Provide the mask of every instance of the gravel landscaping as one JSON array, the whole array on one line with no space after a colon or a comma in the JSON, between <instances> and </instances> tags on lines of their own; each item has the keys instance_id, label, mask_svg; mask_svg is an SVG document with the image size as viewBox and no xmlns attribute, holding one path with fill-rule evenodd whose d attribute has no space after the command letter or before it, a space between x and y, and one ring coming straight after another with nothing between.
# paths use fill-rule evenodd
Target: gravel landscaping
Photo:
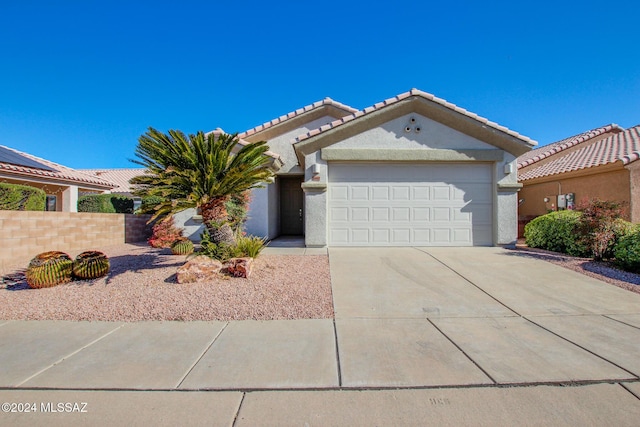
<instances>
[{"instance_id":1,"label":"gravel landscaping","mask_svg":"<svg viewBox=\"0 0 640 427\"><path fill-rule=\"evenodd\" d=\"M176 269L185 262L186 257L173 255L166 249L155 249L145 245L124 244L102 250L111 260L111 271L105 278L89 281L79 281L44 289L29 289L21 274L12 274L0 287L0 319L13 320L56 320L131 321L154 320L234 320L253 319L258 320L320 318L333 318L333 311L328 256L262 255L255 260L252 276L248 279L219 276L213 281L178 285L175 279ZM3 276L12 272L2 271Z\"/></svg>"}]
</instances>

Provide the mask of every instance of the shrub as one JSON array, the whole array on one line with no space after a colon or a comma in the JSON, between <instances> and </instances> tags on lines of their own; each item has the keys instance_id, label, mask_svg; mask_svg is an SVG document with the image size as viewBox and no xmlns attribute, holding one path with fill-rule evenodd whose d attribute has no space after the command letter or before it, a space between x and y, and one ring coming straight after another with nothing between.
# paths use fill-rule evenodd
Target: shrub
<instances>
[{"instance_id":1,"label":"shrub","mask_svg":"<svg viewBox=\"0 0 640 427\"><path fill-rule=\"evenodd\" d=\"M182 229L176 227L173 217L169 215L154 224L151 238L147 241L153 248L170 248L174 242L183 238L182 233Z\"/></svg>"},{"instance_id":2,"label":"shrub","mask_svg":"<svg viewBox=\"0 0 640 427\"><path fill-rule=\"evenodd\" d=\"M576 229L577 237L576 241L587 248L594 259L599 260L612 257L616 242L630 230L631 225L621 218L624 214L623 204L618 202L606 201L595 199L585 203L577 208L581 213Z\"/></svg>"},{"instance_id":3,"label":"shrub","mask_svg":"<svg viewBox=\"0 0 640 427\"><path fill-rule=\"evenodd\" d=\"M148 196L141 199L141 205L138 211L140 213L153 213L155 206L163 202L165 199L159 196Z\"/></svg>"},{"instance_id":4,"label":"shrub","mask_svg":"<svg viewBox=\"0 0 640 427\"><path fill-rule=\"evenodd\" d=\"M199 252L201 254L220 261L223 262L235 257L241 256L240 252L238 251L237 246L233 246L223 242L217 244L213 242L207 228L206 227L201 235L201 248Z\"/></svg>"},{"instance_id":5,"label":"shrub","mask_svg":"<svg viewBox=\"0 0 640 427\"><path fill-rule=\"evenodd\" d=\"M78 200L78 212L116 213L133 213L133 207L134 203L133 199L124 196L112 194L95 194L82 196Z\"/></svg>"},{"instance_id":6,"label":"shrub","mask_svg":"<svg viewBox=\"0 0 640 427\"><path fill-rule=\"evenodd\" d=\"M25 274L27 283L30 287L35 289L56 286L56 285L69 282L72 278L72 270L73 262L67 253L57 251L50 251L39 254L30 261Z\"/></svg>"},{"instance_id":7,"label":"shrub","mask_svg":"<svg viewBox=\"0 0 640 427\"><path fill-rule=\"evenodd\" d=\"M576 240L575 232L581 214L575 211L565 210L550 213L536 218L529 222L525 227L525 238L528 246L558 252L567 253L574 256L585 256L588 252L586 247Z\"/></svg>"},{"instance_id":8,"label":"shrub","mask_svg":"<svg viewBox=\"0 0 640 427\"><path fill-rule=\"evenodd\" d=\"M242 255L240 256L247 257L256 258L264 247L265 239L259 237L253 236L238 236L236 245L239 251Z\"/></svg>"},{"instance_id":9,"label":"shrub","mask_svg":"<svg viewBox=\"0 0 640 427\"><path fill-rule=\"evenodd\" d=\"M618 266L628 271L636 273L640 273L640 229L636 227L634 232L629 233L622 237L621 237L614 250L615 262Z\"/></svg>"},{"instance_id":10,"label":"shrub","mask_svg":"<svg viewBox=\"0 0 640 427\"><path fill-rule=\"evenodd\" d=\"M88 280L100 278L108 274L110 267L110 263L107 257L104 253L97 251L85 251L77 256L73 263L73 275L79 279Z\"/></svg>"},{"instance_id":11,"label":"shrub","mask_svg":"<svg viewBox=\"0 0 640 427\"><path fill-rule=\"evenodd\" d=\"M21 185L4 183L0 183L0 210L36 211L44 211L46 204L46 194L43 190L33 187Z\"/></svg>"},{"instance_id":12,"label":"shrub","mask_svg":"<svg viewBox=\"0 0 640 427\"><path fill-rule=\"evenodd\" d=\"M194 252L194 244L188 239L184 238L174 242L171 246L171 250L174 255L188 255Z\"/></svg>"}]
</instances>

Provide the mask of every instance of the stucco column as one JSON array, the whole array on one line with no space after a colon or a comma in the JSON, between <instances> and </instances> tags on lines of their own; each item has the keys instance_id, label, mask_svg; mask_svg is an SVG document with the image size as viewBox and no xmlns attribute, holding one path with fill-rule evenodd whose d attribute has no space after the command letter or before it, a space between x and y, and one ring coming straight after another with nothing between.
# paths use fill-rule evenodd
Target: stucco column
<instances>
[{"instance_id":1,"label":"stucco column","mask_svg":"<svg viewBox=\"0 0 640 427\"><path fill-rule=\"evenodd\" d=\"M305 194L305 247L327 247L327 184L309 181L302 184L302 187Z\"/></svg>"},{"instance_id":2,"label":"stucco column","mask_svg":"<svg viewBox=\"0 0 640 427\"><path fill-rule=\"evenodd\" d=\"M496 245L511 247L515 247L517 240L518 230L517 221L518 199L518 191L523 185L515 182L509 184L498 184L497 199L497 210L498 214L496 236Z\"/></svg>"},{"instance_id":3,"label":"stucco column","mask_svg":"<svg viewBox=\"0 0 640 427\"><path fill-rule=\"evenodd\" d=\"M78 196L78 187L74 185L71 185L65 189L62 193L62 212L77 212Z\"/></svg>"}]
</instances>

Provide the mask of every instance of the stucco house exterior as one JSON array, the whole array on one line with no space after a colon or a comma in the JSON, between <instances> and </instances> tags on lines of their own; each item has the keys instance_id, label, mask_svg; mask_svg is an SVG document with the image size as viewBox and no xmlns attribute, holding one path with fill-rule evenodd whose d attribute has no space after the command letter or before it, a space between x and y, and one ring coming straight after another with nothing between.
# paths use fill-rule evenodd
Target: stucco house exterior
<instances>
[{"instance_id":1,"label":"stucco house exterior","mask_svg":"<svg viewBox=\"0 0 640 427\"><path fill-rule=\"evenodd\" d=\"M249 142L266 140L272 152L279 155L283 163L273 183L262 189L254 190L247 229L249 233L271 239L283 235L303 235L306 247L345 246L471 246L512 245L517 239L517 211L519 183L517 177L516 159L537 144L532 140L425 92L413 89L360 111L327 98L240 134L240 138Z\"/></svg>"},{"instance_id":2,"label":"stucco house exterior","mask_svg":"<svg viewBox=\"0 0 640 427\"><path fill-rule=\"evenodd\" d=\"M78 195L84 193L101 193L109 191L116 186L111 182L98 176L93 176L65 166L4 146L0 146L0 182L26 185L42 189L47 195L47 210L70 212L77 212L77 205Z\"/></svg>"},{"instance_id":3,"label":"stucco house exterior","mask_svg":"<svg viewBox=\"0 0 640 427\"><path fill-rule=\"evenodd\" d=\"M535 217L556 209L571 208L584 201L595 199L623 202L627 208L627 220L640 223L640 161L640 126L625 129L615 124L609 124L531 151L518 158L518 175L523 187L520 193L519 220L522 224Z\"/></svg>"}]
</instances>

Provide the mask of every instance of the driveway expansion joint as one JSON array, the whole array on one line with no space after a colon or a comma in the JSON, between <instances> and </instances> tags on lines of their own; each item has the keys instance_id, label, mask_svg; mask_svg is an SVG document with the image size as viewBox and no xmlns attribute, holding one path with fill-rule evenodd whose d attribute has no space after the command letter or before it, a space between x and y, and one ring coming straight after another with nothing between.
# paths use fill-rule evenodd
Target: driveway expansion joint
<instances>
[{"instance_id":1,"label":"driveway expansion joint","mask_svg":"<svg viewBox=\"0 0 640 427\"><path fill-rule=\"evenodd\" d=\"M485 375L494 383L492 384L498 384L498 382L485 370L473 359L455 342L448 336L436 325L429 318L425 319L441 334L453 345Z\"/></svg>"},{"instance_id":2,"label":"driveway expansion joint","mask_svg":"<svg viewBox=\"0 0 640 427\"><path fill-rule=\"evenodd\" d=\"M517 316L523 316L515 310L504 303L489 293L469 279L463 275L455 269L451 267L441 260L432 254L424 250L419 248L414 248L419 251L426 254L445 267L464 280L492 299L507 309L512 312Z\"/></svg>"},{"instance_id":3,"label":"driveway expansion joint","mask_svg":"<svg viewBox=\"0 0 640 427\"><path fill-rule=\"evenodd\" d=\"M523 319L538 327L547 332L551 333L559 338L564 340L590 354L632 375L633 375L634 379L640 379L637 374L612 361L577 343L547 328L539 324L527 317L523 317ZM624 324L624 322L619 322Z\"/></svg>"}]
</instances>

